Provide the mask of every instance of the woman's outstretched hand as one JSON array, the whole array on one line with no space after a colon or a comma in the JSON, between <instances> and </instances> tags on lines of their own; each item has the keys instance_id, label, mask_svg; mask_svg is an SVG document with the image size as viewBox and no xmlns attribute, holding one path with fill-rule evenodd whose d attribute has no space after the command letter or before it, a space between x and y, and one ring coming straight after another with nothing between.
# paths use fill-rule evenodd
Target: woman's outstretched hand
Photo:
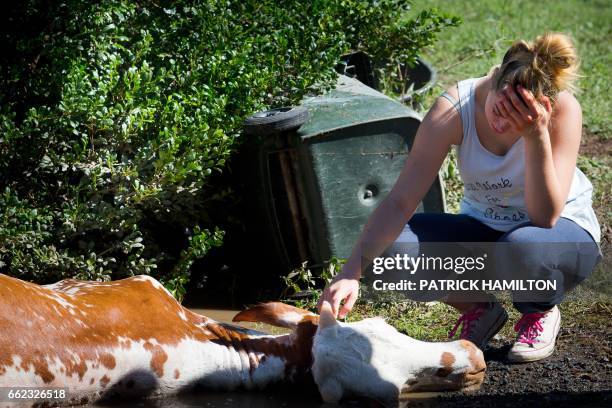
<instances>
[{"instance_id":1,"label":"woman's outstretched hand","mask_svg":"<svg viewBox=\"0 0 612 408\"><path fill-rule=\"evenodd\" d=\"M504 97L495 104L495 109L505 118L509 120L514 131L528 137L536 137L544 133L548 127L552 113L552 107L549 97L543 96L539 102L530 91L519 85L514 89L510 86L506 86L502 91Z\"/></svg>"},{"instance_id":2,"label":"woman's outstretched hand","mask_svg":"<svg viewBox=\"0 0 612 408\"><path fill-rule=\"evenodd\" d=\"M359 279L345 275L344 273L339 273L325 289L317 305L319 311L324 301L330 302L334 316L338 318L344 318L352 309L358 297L359 291Z\"/></svg>"}]
</instances>

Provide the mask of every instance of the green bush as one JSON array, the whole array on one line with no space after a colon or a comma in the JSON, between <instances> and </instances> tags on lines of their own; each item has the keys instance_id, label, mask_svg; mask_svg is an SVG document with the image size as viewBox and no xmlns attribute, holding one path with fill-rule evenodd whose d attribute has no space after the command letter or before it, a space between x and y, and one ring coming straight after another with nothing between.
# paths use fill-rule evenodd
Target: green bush
<instances>
[{"instance_id":1,"label":"green bush","mask_svg":"<svg viewBox=\"0 0 612 408\"><path fill-rule=\"evenodd\" d=\"M420 48L433 42L438 31L459 21L433 11L424 11L415 20L402 21L402 13L410 7L407 0L356 1L352 0L274 1L270 0L132 1L67 0L62 2L27 0L6 7L3 13L0 92L0 272L43 283L70 276L85 279L113 279L142 273L155 275L180 298L192 263L223 242L221 223L210 215L210 209L231 198L231 186L218 187L210 183L213 175L223 171L232 152L240 146L240 127L245 116L269 107L297 104L304 95L320 92L334 84L333 68L341 55L352 49L362 49L383 60L415 58Z\"/></svg>"}]
</instances>

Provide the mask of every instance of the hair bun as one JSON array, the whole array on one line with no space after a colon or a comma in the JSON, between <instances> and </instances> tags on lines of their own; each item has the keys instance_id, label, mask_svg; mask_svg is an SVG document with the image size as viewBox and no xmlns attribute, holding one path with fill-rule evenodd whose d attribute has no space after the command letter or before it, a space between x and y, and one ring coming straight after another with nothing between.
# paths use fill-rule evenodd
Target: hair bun
<instances>
[{"instance_id":1,"label":"hair bun","mask_svg":"<svg viewBox=\"0 0 612 408\"><path fill-rule=\"evenodd\" d=\"M576 51L573 42L569 36L559 33L548 32L537 37L530 46L533 57L534 68L541 71L549 77L554 88L558 91L574 89L574 83L578 76L577 74L579 63Z\"/></svg>"},{"instance_id":2,"label":"hair bun","mask_svg":"<svg viewBox=\"0 0 612 408\"><path fill-rule=\"evenodd\" d=\"M504 55L502 64L492 72L492 88L499 91L506 85L514 86L518 84L531 91L538 98L545 95L554 104L559 93L564 90L575 91L574 83L578 76L578 69L579 63L576 51L572 40L565 34L549 32L539 36L532 42L521 40L515 41Z\"/></svg>"}]
</instances>

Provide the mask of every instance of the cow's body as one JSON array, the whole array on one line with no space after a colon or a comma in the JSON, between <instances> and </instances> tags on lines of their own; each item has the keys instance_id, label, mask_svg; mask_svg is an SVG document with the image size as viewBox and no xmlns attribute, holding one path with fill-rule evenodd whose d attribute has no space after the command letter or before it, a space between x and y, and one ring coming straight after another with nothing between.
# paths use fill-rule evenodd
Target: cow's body
<instances>
[{"instance_id":1,"label":"cow's body","mask_svg":"<svg viewBox=\"0 0 612 408\"><path fill-rule=\"evenodd\" d=\"M366 358L360 360L363 367L373 368L374 357L381 355L375 343L367 344L377 323L369 320L326 328L319 327L319 317L308 312L278 303L260 305L238 315L236 320L259 321L295 328L292 334L273 336L219 323L185 309L153 278L142 276L107 283L66 280L52 285L40 286L0 274L0 387L68 387L70 403L94 401L104 397L123 396L167 396L196 387L224 389L263 387L273 382L313 376L320 389L333 373L335 363L341 373L343 361L335 361L348 352L340 349L334 357L333 347L345 348L350 341L334 346L339 331L359 342L361 349L351 351L363 357L366 348ZM390 388L414 386L424 374L437 376L447 383L453 378L450 373L468 369L483 374L482 354L475 355L474 347L458 342L436 344L419 342L394 331L398 335L422 345L431 344L428 349L435 354L427 358L417 349L411 366L409 355L404 357L413 373L398 373L400 380L380 376ZM326 400L333 400L354 390L344 384L344 392L321 393ZM405 341L406 353L411 354L411 344L398 337L395 341ZM475 385L467 381L463 381L457 387ZM336 382L342 384L347 381L340 375ZM372 393L367 389L372 385L365 384L365 396ZM383 334L388 339L392 332ZM483 382L481 374L477 383Z\"/></svg>"}]
</instances>

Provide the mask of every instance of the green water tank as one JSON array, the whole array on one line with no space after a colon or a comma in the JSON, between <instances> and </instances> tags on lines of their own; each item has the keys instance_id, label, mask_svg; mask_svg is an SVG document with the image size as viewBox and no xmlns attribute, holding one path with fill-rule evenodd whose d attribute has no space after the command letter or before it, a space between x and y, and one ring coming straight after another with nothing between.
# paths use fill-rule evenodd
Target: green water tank
<instances>
[{"instance_id":1,"label":"green water tank","mask_svg":"<svg viewBox=\"0 0 612 408\"><path fill-rule=\"evenodd\" d=\"M259 180L258 202L262 216L259 222L266 227L258 233L272 238L273 249L283 268L290 270L305 260L318 265L334 256L347 258L370 214L392 188L403 166L421 120L415 111L352 78L340 76L336 88L326 94L305 99L302 104L308 111L309 119L296 131L284 132L264 137L258 147L258 174L254 174ZM443 212L445 208L443 188L438 177L418 208L418 212Z\"/></svg>"}]
</instances>

